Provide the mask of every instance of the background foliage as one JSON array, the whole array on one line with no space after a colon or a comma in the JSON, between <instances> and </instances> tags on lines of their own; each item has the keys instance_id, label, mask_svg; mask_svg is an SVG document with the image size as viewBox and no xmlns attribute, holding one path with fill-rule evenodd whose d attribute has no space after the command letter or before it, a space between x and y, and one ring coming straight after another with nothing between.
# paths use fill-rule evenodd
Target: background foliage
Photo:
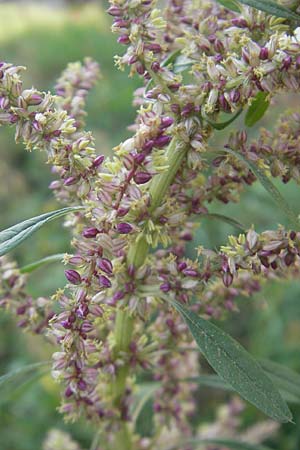
<instances>
[{"instance_id":1,"label":"background foliage","mask_svg":"<svg viewBox=\"0 0 300 450\"><path fill-rule=\"evenodd\" d=\"M15 5L11 2L0 5L1 22L0 35L1 59L27 66L26 83L42 90L52 90L56 79L68 62L82 60L84 56L91 56L101 63L103 77L89 99L87 128L93 131L99 152L107 154L113 146L130 134L126 127L133 121L132 93L138 86L138 80L129 79L114 67L113 56L117 51L115 37L109 32L110 24L101 5L92 4L65 9L55 9L40 5ZM291 283L270 283L251 300L244 299L239 302L240 312L238 316L234 313L224 327L240 340L256 356L269 358L284 364L300 372L299 344L300 338L300 322L299 281ZM59 400L57 387L47 372L41 379L30 378L23 386L13 381L4 389L0 387L0 424L1 446L4 450L25 450L40 449L42 440L49 429L55 427L68 429L84 448L88 448L93 430L84 424L65 425L56 410ZM51 174L44 162L44 156L37 153L27 154L21 145L14 145L13 130L0 129L0 229L24 219L58 207L47 187L51 180ZM42 340L25 335L17 330L11 318L1 312L0 319L0 375L27 363L49 359L50 351ZM285 223L284 219L261 186L256 185L244 193L240 204L224 208L220 203L211 205L211 211L230 215L249 227L254 222L257 230L276 228L276 223ZM52 253L69 251L68 233L62 231L59 223L55 222L44 228L15 252L18 262L22 265ZM206 218L198 229L197 241L190 245L190 252L200 243L212 248L224 242L227 235L236 231L229 226ZM33 294L48 295L64 282L62 267L58 264L38 271L31 281L30 288ZM296 425L283 425L276 439L267 444L274 449L294 450L300 446L300 407L292 407ZM214 409L229 396L219 391L199 390L199 410L195 422L208 420L214 417ZM286 97L279 99L262 120L264 127L272 128L278 111L283 109L281 103L290 104L298 99ZM299 188L291 183L287 186L277 185L298 213ZM245 423L251 423L259 414L253 407L247 407L244 417ZM213 145L222 147L222 131Z\"/></svg>"}]
</instances>

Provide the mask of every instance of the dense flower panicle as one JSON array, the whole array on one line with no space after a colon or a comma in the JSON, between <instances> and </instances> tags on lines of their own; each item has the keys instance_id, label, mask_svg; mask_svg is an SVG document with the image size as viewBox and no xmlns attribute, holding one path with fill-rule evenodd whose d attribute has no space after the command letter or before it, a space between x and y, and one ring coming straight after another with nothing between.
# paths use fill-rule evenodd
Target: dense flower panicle
<instances>
[{"instance_id":1,"label":"dense flower panicle","mask_svg":"<svg viewBox=\"0 0 300 450\"><path fill-rule=\"evenodd\" d=\"M116 147L111 159L97 153L91 133L83 131L84 104L87 93L99 76L98 65L90 59L69 65L56 85L56 96L33 89L23 89L20 73L23 69L3 62L0 67L0 124L16 125L16 139L24 142L28 150L45 150L56 178L50 185L59 202L84 206L82 210L69 216L66 223L72 231L74 254L64 256L66 287L58 290L52 298L32 300L24 292L25 279L12 264L0 259L0 295L2 306L9 305L21 319L22 326L47 333L60 347L53 357L53 376L63 385L63 402L60 410L72 421L83 415L100 423L111 441L124 424L131 422L135 379L139 372L152 370L155 379L161 383L153 405L156 436L163 440L166 428L179 430L188 437L193 433L188 419L194 408L194 386L181 381L187 376L196 376L199 371L198 362L188 330L178 315L172 314L167 299L191 305L192 309L206 317L222 318L226 312L238 310L237 296L249 296L258 291L264 280L287 277L299 269L300 233L282 229L257 234L252 228L246 234L229 238L229 244L216 251L199 248L199 257L192 261L185 256L187 243L192 240L197 225L192 221L207 214L210 203L216 200L226 203L237 200L242 188L255 182L255 175L237 157L223 153L210 158L213 129L222 119L221 113L236 113L253 101L258 92L265 92L271 99L277 92L299 91L300 32L291 28L288 22L245 7L237 14L207 0L169 0L163 12L156 9L156 0L112 0L108 12L114 18L113 31L119 33L119 42L128 48L117 60L119 67L129 65L131 74L138 73L145 81L136 98L139 109L131 137ZM285 181L298 178L299 116L294 115L282 118L273 135L263 130L258 142L248 143L244 130L232 135L226 144ZM137 437L141 449L147 449L147 442ZM125 326L121 320L124 314L129 315Z\"/></svg>"}]
</instances>

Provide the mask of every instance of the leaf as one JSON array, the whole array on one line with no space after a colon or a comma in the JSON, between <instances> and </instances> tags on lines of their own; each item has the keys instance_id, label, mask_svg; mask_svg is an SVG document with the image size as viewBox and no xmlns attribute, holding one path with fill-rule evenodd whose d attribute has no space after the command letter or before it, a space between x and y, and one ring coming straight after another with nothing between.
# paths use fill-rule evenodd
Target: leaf
<instances>
[{"instance_id":1,"label":"leaf","mask_svg":"<svg viewBox=\"0 0 300 450\"><path fill-rule=\"evenodd\" d=\"M0 399L0 405L2 408L5 403L15 402L24 394L28 391L33 384L36 384L36 381L43 377L50 369L46 367L39 369L39 370L28 377L23 381L16 383L11 387L5 389L5 392L2 393Z\"/></svg>"},{"instance_id":2,"label":"leaf","mask_svg":"<svg viewBox=\"0 0 300 450\"><path fill-rule=\"evenodd\" d=\"M245 442L224 438L225 439L211 438L193 438L195 439L190 439L167 448L166 450L176 450L185 446L189 445L193 446L197 445L198 446L216 445L221 447L225 447L234 450L270 450L269 448L258 444L249 444Z\"/></svg>"},{"instance_id":3,"label":"leaf","mask_svg":"<svg viewBox=\"0 0 300 450\"><path fill-rule=\"evenodd\" d=\"M238 229L245 232L246 228L246 227L235 219L229 217L221 214L215 213L207 213L202 215L202 217L204 217L216 219L229 224Z\"/></svg>"},{"instance_id":4,"label":"leaf","mask_svg":"<svg viewBox=\"0 0 300 450\"><path fill-rule=\"evenodd\" d=\"M239 6L238 7L238 2L234 0L217 0L221 5L229 10L231 10L235 12L239 13L241 12Z\"/></svg>"},{"instance_id":5,"label":"leaf","mask_svg":"<svg viewBox=\"0 0 300 450\"><path fill-rule=\"evenodd\" d=\"M42 367L44 367L50 364L50 361L43 361L45 362L40 362L27 365L13 370L1 376L0 377L0 388L1 388L5 385L11 381L15 380L17 377L21 376L26 375L31 372Z\"/></svg>"},{"instance_id":6,"label":"leaf","mask_svg":"<svg viewBox=\"0 0 300 450\"><path fill-rule=\"evenodd\" d=\"M205 320L176 301L171 301L171 304L179 311L189 328L201 352L219 376L244 398L273 419L282 422L286 422L291 421L292 417L290 410L269 378L267 377L258 363L241 345L230 336L209 321Z\"/></svg>"},{"instance_id":7,"label":"leaf","mask_svg":"<svg viewBox=\"0 0 300 450\"><path fill-rule=\"evenodd\" d=\"M286 8L271 0L239 0L239 2L246 5L265 12L269 14L277 17L284 18L296 21L296 22L300 22L300 16L294 12Z\"/></svg>"},{"instance_id":8,"label":"leaf","mask_svg":"<svg viewBox=\"0 0 300 450\"><path fill-rule=\"evenodd\" d=\"M298 219L296 215L287 202L276 187L272 182L265 174L265 173L252 162L248 160L245 156L238 152L234 150L229 148L225 148L225 151L233 155L245 163L248 167L254 174L268 193L270 194L277 205L286 215L293 226L297 229L299 229L299 223Z\"/></svg>"},{"instance_id":9,"label":"leaf","mask_svg":"<svg viewBox=\"0 0 300 450\"><path fill-rule=\"evenodd\" d=\"M64 259L64 254L54 254L49 256L48 256L39 260L24 266L19 269L22 274L29 273L30 273L44 265L54 262L60 262Z\"/></svg>"},{"instance_id":10,"label":"leaf","mask_svg":"<svg viewBox=\"0 0 300 450\"><path fill-rule=\"evenodd\" d=\"M236 120L242 112L242 108L235 113L236 114L231 115L230 119L226 121L222 122L217 122L211 121L207 115L203 113L202 112L203 117L214 129L219 130L223 130Z\"/></svg>"},{"instance_id":11,"label":"leaf","mask_svg":"<svg viewBox=\"0 0 300 450\"><path fill-rule=\"evenodd\" d=\"M82 209L83 207L78 206L74 207L69 207L54 211L38 216L32 218L19 223L7 229L0 232L0 256L4 255L16 247L40 228L47 223L55 219L63 216L69 213Z\"/></svg>"},{"instance_id":12,"label":"leaf","mask_svg":"<svg viewBox=\"0 0 300 450\"><path fill-rule=\"evenodd\" d=\"M132 419L132 423L135 425L139 416L148 400L150 399L155 392L159 387L161 383L151 382L149 383L144 383L139 385L139 391L134 405L133 406Z\"/></svg>"},{"instance_id":13,"label":"leaf","mask_svg":"<svg viewBox=\"0 0 300 450\"><path fill-rule=\"evenodd\" d=\"M289 368L277 363L267 360L263 359L259 361L263 369L276 385L282 393L282 394L286 399L288 401L296 403L300 403L300 375L294 371Z\"/></svg>"},{"instance_id":14,"label":"leaf","mask_svg":"<svg viewBox=\"0 0 300 450\"><path fill-rule=\"evenodd\" d=\"M181 51L180 49L174 51L163 60L161 64L162 67L165 67L170 64L174 63L174 62L179 55L180 55Z\"/></svg>"},{"instance_id":15,"label":"leaf","mask_svg":"<svg viewBox=\"0 0 300 450\"><path fill-rule=\"evenodd\" d=\"M174 73L180 73L192 67L192 66L196 62L189 58L184 55L179 55L174 63L173 68Z\"/></svg>"},{"instance_id":16,"label":"leaf","mask_svg":"<svg viewBox=\"0 0 300 450\"><path fill-rule=\"evenodd\" d=\"M270 103L267 99L268 95L268 93L264 92L258 92L247 111L245 118L245 125L249 127L251 127L257 123L264 115L268 108Z\"/></svg>"}]
</instances>

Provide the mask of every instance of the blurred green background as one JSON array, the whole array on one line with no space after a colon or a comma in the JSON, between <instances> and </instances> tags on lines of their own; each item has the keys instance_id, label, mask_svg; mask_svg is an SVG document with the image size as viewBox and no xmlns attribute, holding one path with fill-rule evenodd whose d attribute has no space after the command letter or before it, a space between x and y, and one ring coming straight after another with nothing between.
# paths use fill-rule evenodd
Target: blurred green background
<instances>
[{"instance_id":1,"label":"blurred green background","mask_svg":"<svg viewBox=\"0 0 300 450\"><path fill-rule=\"evenodd\" d=\"M93 131L99 153L109 153L111 148L129 135L127 128L133 121L132 93L139 84L138 79L130 79L114 67L113 56L120 51L116 38L110 31L110 19L103 13L107 2L89 3L61 8L50 7L41 3L34 4L9 2L0 4L0 47L1 59L27 67L24 77L26 87L33 85L42 90L52 90L56 79L69 62L80 60L89 55L100 63L103 77L89 98L87 128ZM268 285L252 299L241 299L239 303L241 311L238 316L233 316L224 324L225 328L242 341L254 355L269 358L284 364L300 372L299 344L300 338L300 322L299 281L291 283L273 283ZM0 450L38 450L48 430L53 427L68 429L84 449L89 447L92 431L85 423L73 425L63 423L62 418L56 411L59 401L58 389L48 374L39 380L33 380L22 388L16 389L13 383L4 389L0 389ZM57 208L48 186L52 178L43 154L26 152L22 146L14 144L13 129L0 128L0 229L26 218ZM52 352L41 339L23 334L17 330L13 321L7 314L0 312L0 376L27 363L49 359ZM211 205L210 212L224 213L250 226L253 222L257 229L275 228L277 223L285 223L284 219L261 186L257 185L246 190L239 205L222 206L219 202ZM21 266L49 254L69 251L68 232L62 231L59 223L50 224L14 252ZM33 275L30 284L32 295L48 295L65 282L61 265L54 265ZM294 450L300 447L300 407L292 407L296 425L283 425L277 437L267 442L270 447L279 450ZM226 236L235 231L230 226L206 219L198 230L197 242L212 248L225 242ZM227 397L211 391L202 395L200 390L201 420L207 420L213 417L214 408ZM298 212L299 189L291 183L287 186L277 185ZM286 97L263 119L263 125L271 129L282 101L286 104L292 100ZM245 413L245 423L250 423L262 417L250 406ZM222 134L218 133L214 146L222 145Z\"/></svg>"}]
</instances>

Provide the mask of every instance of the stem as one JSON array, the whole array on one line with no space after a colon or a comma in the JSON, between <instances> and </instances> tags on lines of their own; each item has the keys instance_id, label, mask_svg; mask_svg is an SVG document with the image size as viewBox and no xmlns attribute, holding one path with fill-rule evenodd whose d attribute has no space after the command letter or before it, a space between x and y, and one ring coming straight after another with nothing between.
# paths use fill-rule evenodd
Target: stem
<instances>
[{"instance_id":1,"label":"stem","mask_svg":"<svg viewBox=\"0 0 300 450\"><path fill-rule=\"evenodd\" d=\"M168 169L161 174L155 176L151 183L149 191L151 199L150 213L154 211L162 202L170 185L174 179L186 154L187 149L187 145L178 141L175 136L170 143L166 152L168 160ZM133 331L133 319L127 310L118 310L116 315L115 330L115 353L116 359L120 352L128 353ZM149 249L149 245L144 234L142 232L130 249L128 253L127 262L137 268L143 265L147 256ZM112 392L115 406L120 408L122 398L126 388L126 383L130 367L126 364L119 368L114 382L112 388ZM132 450L132 437L131 432L126 422L121 420L119 430L115 435L113 446L114 450Z\"/></svg>"}]
</instances>

